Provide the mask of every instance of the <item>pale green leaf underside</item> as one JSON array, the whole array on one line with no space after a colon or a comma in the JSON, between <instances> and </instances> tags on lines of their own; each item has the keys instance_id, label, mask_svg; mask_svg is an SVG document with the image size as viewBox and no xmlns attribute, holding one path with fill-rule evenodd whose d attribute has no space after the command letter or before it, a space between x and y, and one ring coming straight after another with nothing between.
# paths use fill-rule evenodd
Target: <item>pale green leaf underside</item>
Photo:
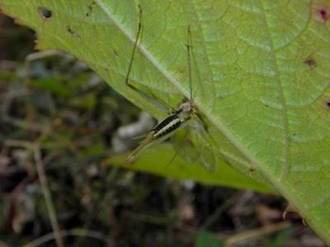
<instances>
[{"instance_id":1,"label":"pale green leaf underside","mask_svg":"<svg viewBox=\"0 0 330 247\"><path fill-rule=\"evenodd\" d=\"M173 107L189 92L185 44L187 26L191 25L194 55L193 70L193 88L194 100L200 111L208 121L214 139L218 142L217 151L241 171L252 167L297 207L306 220L326 239L330 240L330 151L330 110L328 105L330 101L330 20L330 2L326 0L320 1L298 0L237 0L233 1L217 0L180 0L174 1L146 0L140 2L143 12L143 36L136 55L130 82L150 89L158 97ZM38 0L23 1L15 0L0 0L4 11L36 30L39 35L39 48L53 48L67 51L86 62L116 89L141 107L159 116L161 112L123 84L137 27L138 14L137 1L85 0L68 1ZM42 18L39 7L46 7L52 11L52 18Z\"/></svg>"},{"instance_id":2,"label":"pale green leaf underside","mask_svg":"<svg viewBox=\"0 0 330 247\"><path fill-rule=\"evenodd\" d=\"M272 190L267 186L237 172L231 167L220 161L218 165L222 167L211 173L198 163L199 159L194 162L189 164L178 155L174 156L173 153L173 146L166 143L151 147L148 151L141 154L134 164L128 164L126 160L128 156L117 156L108 160L109 164L139 171L147 171L159 175L177 179L192 180L209 185L218 186L220 185L225 186L229 186L235 188L247 188L261 192L271 192Z\"/></svg>"}]
</instances>

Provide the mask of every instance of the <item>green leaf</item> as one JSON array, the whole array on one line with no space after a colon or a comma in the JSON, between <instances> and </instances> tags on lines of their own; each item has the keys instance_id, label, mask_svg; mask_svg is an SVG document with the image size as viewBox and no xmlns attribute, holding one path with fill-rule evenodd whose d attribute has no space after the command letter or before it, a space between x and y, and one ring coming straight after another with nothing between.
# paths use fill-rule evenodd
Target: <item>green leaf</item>
<instances>
[{"instance_id":1,"label":"green leaf","mask_svg":"<svg viewBox=\"0 0 330 247\"><path fill-rule=\"evenodd\" d=\"M285 246L285 245L288 241L292 233L292 229L286 229L277 233L274 238L270 238L265 244L264 242L264 247L278 247Z\"/></svg>"},{"instance_id":2,"label":"green leaf","mask_svg":"<svg viewBox=\"0 0 330 247\"><path fill-rule=\"evenodd\" d=\"M223 242L224 241L219 240L219 238L215 237L217 236L209 232L204 231L200 231L197 235L197 238L195 243L195 247L220 247L225 246Z\"/></svg>"},{"instance_id":3,"label":"green leaf","mask_svg":"<svg viewBox=\"0 0 330 247\"><path fill-rule=\"evenodd\" d=\"M63 97L67 97L72 96L68 90L64 88L61 84L57 83L61 80L58 80L58 78L51 78L50 76L50 78L38 80L31 80L30 83L33 86L37 88L45 89L52 93L56 95L59 95Z\"/></svg>"},{"instance_id":4,"label":"green leaf","mask_svg":"<svg viewBox=\"0 0 330 247\"><path fill-rule=\"evenodd\" d=\"M227 186L235 188L241 188L249 189L261 192L270 192L273 190L265 185L237 172L223 161L216 163L222 168L211 172L205 169L202 164L200 164L198 159L193 163L189 164L177 154L175 157L175 150L173 150L173 146L165 143L164 144L156 145L141 154L134 164L127 164L127 155L112 157L104 162L112 165L126 168L138 171L147 171L151 173L176 179L193 180L209 185L218 185Z\"/></svg>"},{"instance_id":5,"label":"green leaf","mask_svg":"<svg viewBox=\"0 0 330 247\"><path fill-rule=\"evenodd\" d=\"M124 81L137 29L139 16L137 2L141 2L143 34L136 53L130 80L134 85L151 91L155 96L173 107L189 94L189 87L186 54L187 27L191 25L194 59L192 66L194 101L207 123L213 138L217 143L214 147L221 159L225 159L242 172L255 169L252 176L264 179L289 200L300 212L305 219L322 237L330 242L330 223L329 219L330 211L330 151L330 87L330 0L277 0L223 1L205 0L180 0L174 1L156 0L126 1L96 0L57 1L49 0L0 0L2 10L37 31L39 49L53 48L69 52L87 63L105 79L110 85L142 108L159 117L163 115L158 107L125 86ZM198 178L200 174L194 174L194 178Z\"/></svg>"}]
</instances>

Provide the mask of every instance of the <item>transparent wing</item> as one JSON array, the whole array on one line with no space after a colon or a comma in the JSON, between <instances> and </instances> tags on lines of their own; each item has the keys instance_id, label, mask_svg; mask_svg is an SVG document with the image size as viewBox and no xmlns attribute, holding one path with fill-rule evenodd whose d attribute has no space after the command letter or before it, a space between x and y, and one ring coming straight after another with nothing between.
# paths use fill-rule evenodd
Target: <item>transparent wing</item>
<instances>
[{"instance_id":1,"label":"transparent wing","mask_svg":"<svg viewBox=\"0 0 330 247\"><path fill-rule=\"evenodd\" d=\"M215 170L216 159L209 138L208 134L204 128L199 126L198 128L193 127L185 128L184 133L178 133L173 139L173 143L175 150L176 154L183 158L188 164L194 164L199 163L203 165L206 169L210 171ZM194 123L194 125L201 125L201 123Z\"/></svg>"},{"instance_id":2,"label":"transparent wing","mask_svg":"<svg viewBox=\"0 0 330 247\"><path fill-rule=\"evenodd\" d=\"M187 128L182 128L184 129L180 130L172 137L171 142L174 147L175 153L170 163L174 162L176 156L179 156L185 160L188 164L192 164L196 163L199 158L199 154L196 151L196 149L192 142L190 138L190 133L191 131Z\"/></svg>"},{"instance_id":3,"label":"transparent wing","mask_svg":"<svg viewBox=\"0 0 330 247\"><path fill-rule=\"evenodd\" d=\"M191 132L191 137L194 144L199 154L199 161L203 164L206 169L211 171L215 170L216 163L216 159L214 154L212 142L212 139L208 133L202 125L202 124L196 121L197 122Z\"/></svg>"}]
</instances>

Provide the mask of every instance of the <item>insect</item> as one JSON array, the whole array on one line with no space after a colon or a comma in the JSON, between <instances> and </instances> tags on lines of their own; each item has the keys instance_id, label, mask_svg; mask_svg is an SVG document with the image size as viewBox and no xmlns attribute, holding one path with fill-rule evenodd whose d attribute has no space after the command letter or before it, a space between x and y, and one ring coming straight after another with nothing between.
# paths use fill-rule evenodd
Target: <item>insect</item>
<instances>
[{"instance_id":1,"label":"insect","mask_svg":"<svg viewBox=\"0 0 330 247\"><path fill-rule=\"evenodd\" d=\"M138 154L139 153L151 145L161 142L165 140L171 136L179 129L185 126L193 119L199 121L197 125L200 130L206 134L206 123L200 115L196 105L195 105L193 101L192 80L191 66L192 48L192 42L190 26L188 26L187 31L187 42L186 46L187 52L188 76L189 82L189 98L185 98L176 108L172 110L170 114L153 127L142 141L137 148L132 151L129 155L127 159L129 162L133 161ZM134 57L142 30L142 10L139 5L139 19L138 28L135 41L132 52L128 70L125 81L126 85L140 94L145 96L147 95L131 84L129 82L129 76L133 63ZM203 162L208 168L213 167L215 162L213 154L209 149L207 152L207 161ZM210 145L208 144L201 149L205 150L205 147ZM148 97L150 100L150 94ZM206 143L205 139L203 142Z\"/></svg>"}]
</instances>

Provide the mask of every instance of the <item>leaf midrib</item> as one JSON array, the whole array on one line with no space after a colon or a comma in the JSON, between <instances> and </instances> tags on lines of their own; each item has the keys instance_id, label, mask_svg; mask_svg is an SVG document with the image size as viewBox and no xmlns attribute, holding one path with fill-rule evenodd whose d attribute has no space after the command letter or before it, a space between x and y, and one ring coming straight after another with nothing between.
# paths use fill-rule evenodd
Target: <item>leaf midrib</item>
<instances>
[{"instance_id":1,"label":"leaf midrib","mask_svg":"<svg viewBox=\"0 0 330 247\"><path fill-rule=\"evenodd\" d=\"M204 109L203 105L197 105L198 109L203 112L214 126L222 133L226 136L230 143L231 143L249 160L255 165L259 167L262 172L270 179L271 175L268 171L265 170L263 165L247 150L245 146L241 144L238 140L229 130L225 125L225 124L220 121L211 114L205 114L205 113L209 112ZM143 55L159 72L161 74L185 96L188 97L189 93L157 60L151 53L151 52L146 49L141 42L137 44L137 48ZM132 43L132 48L135 41L135 36L129 33L123 26L115 17L107 5L103 0L96 0L96 2L101 9L120 32L125 35L128 40ZM273 49L273 42L269 33L270 40L272 44L272 51ZM285 127L285 133L287 133L287 124ZM284 97L283 90L281 90L282 97ZM265 23L267 28L266 16L265 18ZM277 67L276 58L274 58L275 63ZM285 135L286 139L287 141L287 135ZM277 70L277 76L278 74L278 68ZM190 3L194 4L193 1ZM287 116L286 120L287 122Z\"/></svg>"}]
</instances>

